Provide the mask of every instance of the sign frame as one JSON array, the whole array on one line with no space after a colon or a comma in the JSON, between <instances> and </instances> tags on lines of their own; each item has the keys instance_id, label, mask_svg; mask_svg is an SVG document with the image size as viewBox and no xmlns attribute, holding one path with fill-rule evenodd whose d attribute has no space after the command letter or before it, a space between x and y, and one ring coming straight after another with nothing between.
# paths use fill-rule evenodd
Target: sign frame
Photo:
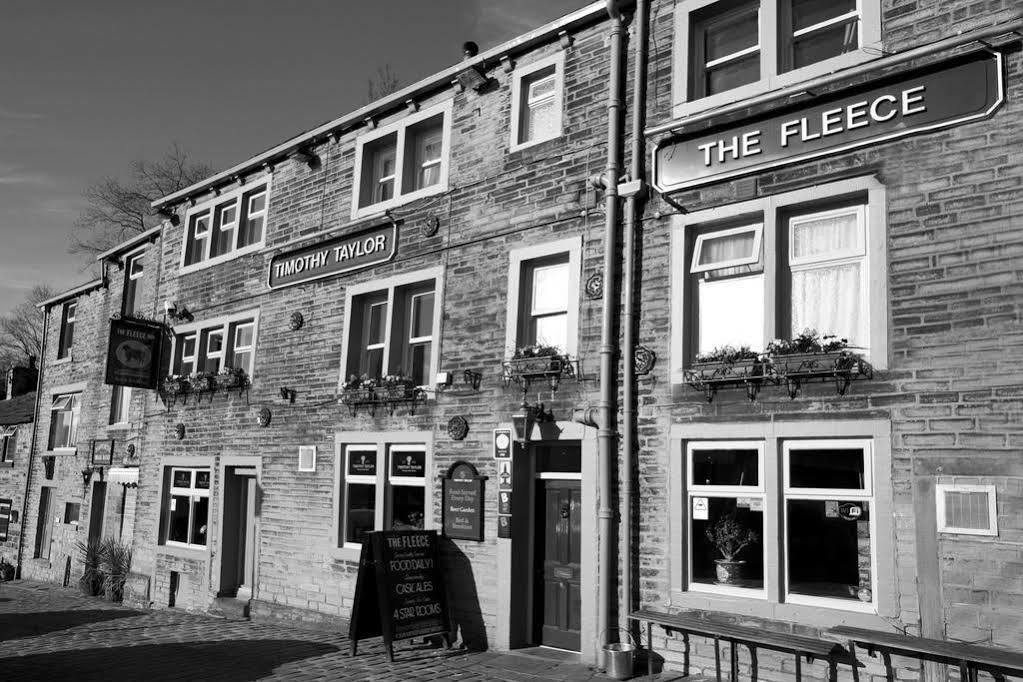
<instances>
[{"instance_id":1,"label":"sign frame","mask_svg":"<svg viewBox=\"0 0 1023 682\"><path fill-rule=\"evenodd\" d=\"M508 428L497 428L493 430L493 456L495 460L512 459L512 454L513 443L512 436L512 430ZM508 440L503 441L504 437Z\"/></svg>"},{"instance_id":2,"label":"sign frame","mask_svg":"<svg viewBox=\"0 0 1023 682\"><path fill-rule=\"evenodd\" d=\"M484 516L485 482L489 477L480 475L475 466L468 462L460 460L451 465L446 474L440 476L442 487L442 520L441 529L444 536L453 539L469 540L479 542L484 541ZM448 508L454 493L460 493L459 497L471 494L475 510L451 512ZM455 477L456 471L461 467L466 467L472 472L470 477ZM453 528L455 519L465 519L469 525L468 529Z\"/></svg>"},{"instance_id":3,"label":"sign frame","mask_svg":"<svg viewBox=\"0 0 1023 682\"><path fill-rule=\"evenodd\" d=\"M361 226L353 233L337 235L284 252L277 253L272 256L267 267L267 275L266 284L268 289L275 290L354 272L388 262L394 258L397 252L398 231L396 221L384 221ZM356 243L370 233L386 232L391 246L384 255L350 266L318 271L310 276L277 284L273 276L274 266L285 260L302 257L307 252L311 253L341 249L346 243Z\"/></svg>"},{"instance_id":4,"label":"sign frame","mask_svg":"<svg viewBox=\"0 0 1023 682\"><path fill-rule=\"evenodd\" d=\"M151 390L156 390L159 385L165 339L167 335L167 329L162 323L122 316L111 319L108 333L107 352L104 379L104 384ZM148 377L144 380L140 377L132 382L132 376L141 377L142 367L132 368L125 363L131 359L131 353L148 352ZM126 373L120 379L116 379L116 372ZM146 335L152 338L144 339L136 338L140 335ZM132 344L136 348L128 348Z\"/></svg>"}]
</instances>

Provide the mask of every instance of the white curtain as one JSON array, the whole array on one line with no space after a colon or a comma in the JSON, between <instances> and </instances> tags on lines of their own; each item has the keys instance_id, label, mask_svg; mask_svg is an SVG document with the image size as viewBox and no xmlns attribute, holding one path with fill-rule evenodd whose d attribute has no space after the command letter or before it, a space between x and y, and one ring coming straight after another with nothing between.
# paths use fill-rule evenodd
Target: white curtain
<instances>
[{"instance_id":1,"label":"white curtain","mask_svg":"<svg viewBox=\"0 0 1023 682\"><path fill-rule=\"evenodd\" d=\"M727 262L742 259L747 259L751 257L755 238L755 231L750 231L721 237L708 237L703 240L698 256L697 265L703 265Z\"/></svg>"},{"instance_id":2,"label":"white curtain","mask_svg":"<svg viewBox=\"0 0 1023 682\"><path fill-rule=\"evenodd\" d=\"M862 269L860 261L798 270L792 272L791 310L792 326L790 339L806 328L814 328L823 335L832 334L848 339L850 346L866 347L867 343L864 325L864 303L862 299Z\"/></svg>"},{"instance_id":3,"label":"white curtain","mask_svg":"<svg viewBox=\"0 0 1023 682\"><path fill-rule=\"evenodd\" d=\"M791 224L792 235L791 252L792 261L803 262L807 259L817 259L830 257L854 255L862 253L862 242L858 210L836 215L825 215L808 219L794 219Z\"/></svg>"}]
</instances>

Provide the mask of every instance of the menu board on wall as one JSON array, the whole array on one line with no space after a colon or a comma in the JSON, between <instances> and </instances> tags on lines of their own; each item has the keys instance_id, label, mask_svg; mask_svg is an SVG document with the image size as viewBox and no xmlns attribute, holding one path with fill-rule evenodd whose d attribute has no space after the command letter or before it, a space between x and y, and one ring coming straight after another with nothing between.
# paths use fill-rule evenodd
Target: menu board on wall
<instances>
[{"instance_id":1,"label":"menu board on wall","mask_svg":"<svg viewBox=\"0 0 1023 682\"><path fill-rule=\"evenodd\" d=\"M483 541L483 492L485 477L479 476L475 467L466 462L457 462L442 479L443 497L443 532L446 537L479 541Z\"/></svg>"},{"instance_id":2,"label":"menu board on wall","mask_svg":"<svg viewBox=\"0 0 1023 682\"><path fill-rule=\"evenodd\" d=\"M425 531L379 531L368 533L363 545L349 630L352 656L356 654L358 640L382 635L390 658L393 662L393 640L442 635L446 646L450 647L449 635L450 623L448 616L445 589L438 563L437 531Z\"/></svg>"}]
</instances>

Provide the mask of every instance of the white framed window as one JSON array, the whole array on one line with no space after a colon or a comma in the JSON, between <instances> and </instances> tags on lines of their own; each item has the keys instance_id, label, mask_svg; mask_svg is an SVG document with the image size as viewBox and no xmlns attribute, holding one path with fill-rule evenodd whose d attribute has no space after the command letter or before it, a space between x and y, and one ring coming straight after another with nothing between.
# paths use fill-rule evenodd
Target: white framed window
<instances>
[{"instance_id":1,"label":"white framed window","mask_svg":"<svg viewBox=\"0 0 1023 682\"><path fill-rule=\"evenodd\" d=\"M111 406L108 425L118 425L127 423L129 418L129 410L131 398L131 387L112 385L111 402Z\"/></svg>"},{"instance_id":2,"label":"white framed window","mask_svg":"<svg viewBox=\"0 0 1023 682\"><path fill-rule=\"evenodd\" d=\"M57 359L68 358L74 342L74 335L77 312L78 299L66 302L62 305L60 333L59 336Z\"/></svg>"},{"instance_id":3,"label":"white framed window","mask_svg":"<svg viewBox=\"0 0 1023 682\"><path fill-rule=\"evenodd\" d=\"M298 469L301 472L310 472L316 470L316 455L317 449L315 445L312 446L299 446Z\"/></svg>"},{"instance_id":4,"label":"white framed window","mask_svg":"<svg viewBox=\"0 0 1023 682\"><path fill-rule=\"evenodd\" d=\"M209 468L169 467L169 479L164 500L163 515L165 519L164 536L166 545L184 547L194 549L206 549L208 542L208 531L211 481L211 472Z\"/></svg>"},{"instance_id":5,"label":"white framed window","mask_svg":"<svg viewBox=\"0 0 1023 682\"><path fill-rule=\"evenodd\" d=\"M764 443L755 441L695 441L687 444L686 452L688 528L688 567L689 585L691 590L765 598L765 550L764 518L765 494Z\"/></svg>"},{"instance_id":6,"label":"white framed window","mask_svg":"<svg viewBox=\"0 0 1023 682\"><path fill-rule=\"evenodd\" d=\"M268 177L264 177L231 190L188 210L185 219L185 232L182 246L181 271L188 272L211 266L262 248L265 242L267 203L270 181Z\"/></svg>"},{"instance_id":7,"label":"white framed window","mask_svg":"<svg viewBox=\"0 0 1023 682\"><path fill-rule=\"evenodd\" d=\"M0 426L0 463L10 463L14 461L17 443L17 426Z\"/></svg>"},{"instance_id":8,"label":"white framed window","mask_svg":"<svg viewBox=\"0 0 1023 682\"><path fill-rule=\"evenodd\" d=\"M772 338L792 339L807 328L848 340L849 347L881 370L887 365L886 212L884 187L870 177L828 184L676 217L672 227L672 279L673 333L672 337L673 381L682 381L681 371L697 354L727 345L763 350Z\"/></svg>"},{"instance_id":9,"label":"white framed window","mask_svg":"<svg viewBox=\"0 0 1023 682\"><path fill-rule=\"evenodd\" d=\"M356 218L377 213L412 200L446 191L448 186L448 174L450 153L452 102L447 101L362 135L356 141L355 171L352 216Z\"/></svg>"},{"instance_id":10,"label":"white framed window","mask_svg":"<svg viewBox=\"0 0 1023 682\"><path fill-rule=\"evenodd\" d=\"M509 356L518 348L530 345L539 344L557 347L560 351L573 357L577 354L578 334L578 315L580 288L581 238L570 238L510 251L506 337L506 350Z\"/></svg>"},{"instance_id":11,"label":"white framed window","mask_svg":"<svg viewBox=\"0 0 1023 682\"><path fill-rule=\"evenodd\" d=\"M242 369L251 379L254 373L254 354L258 325L258 311L251 310L232 315L174 327L169 374L186 376L196 372L217 373L227 368Z\"/></svg>"},{"instance_id":12,"label":"white framed window","mask_svg":"<svg viewBox=\"0 0 1023 682\"><path fill-rule=\"evenodd\" d=\"M874 506L872 442L868 440L816 439L783 441L783 465L785 601L792 603L860 609L872 603L876 559L875 536L872 511Z\"/></svg>"},{"instance_id":13,"label":"white framed window","mask_svg":"<svg viewBox=\"0 0 1023 682\"><path fill-rule=\"evenodd\" d=\"M348 287L344 333L341 384L351 377L365 377L376 380L389 375L399 375L411 378L417 386L428 385L436 373L438 365L442 291L442 268L431 269Z\"/></svg>"},{"instance_id":14,"label":"white framed window","mask_svg":"<svg viewBox=\"0 0 1023 682\"><path fill-rule=\"evenodd\" d=\"M50 423L48 450L54 450L74 448L77 441L77 433L81 404L81 393L54 394L51 402Z\"/></svg>"},{"instance_id":15,"label":"white framed window","mask_svg":"<svg viewBox=\"0 0 1023 682\"><path fill-rule=\"evenodd\" d=\"M379 530L416 530L432 527L430 491L427 484L432 466L432 444L429 434L405 433L344 433L344 439L337 442L339 467L337 485L338 530L337 547L344 549L359 549L369 532Z\"/></svg>"},{"instance_id":16,"label":"white framed window","mask_svg":"<svg viewBox=\"0 0 1023 682\"><path fill-rule=\"evenodd\" d=\"M564 51L518 68L513 73L511 96L510 152L562 136L563 131L563 91L565 60Z\"/></svg>"},{"instance_id":17,"label":"white framed window","mask_svg":"<svg viewBox=\"0 0 1023 682\"><path fill-rule=\"evenodd\" d=\"M855 65L881 55L880 3L876 0L682 0L676 5L673 104L673 117L678 117L743 99Z\"/></svg>"},{"instance_id":18,"label":"white framed window","mask_svg":"<svg viewBox=\"0 0 1023 682\"><path fill-rule=\"evenodd\" d=\"M939 533L990 536L998 536L996 489L994 485L939 483L935 489L937 512L937 529Z\"/></svg>"},{"instance_id":19,"label":"white framed window","mask_svg":"<svg viewBox=\"0 0 1023 682\"><path fill-rule=\"evenodd\" d=\"M130 255L125 258L124 271L124 290L122 311L125 316L135 316L142 312L143 303L139 290L144 274L144 266L143 259L146 252L142 251Z\"/></svg>"}]
</instances>

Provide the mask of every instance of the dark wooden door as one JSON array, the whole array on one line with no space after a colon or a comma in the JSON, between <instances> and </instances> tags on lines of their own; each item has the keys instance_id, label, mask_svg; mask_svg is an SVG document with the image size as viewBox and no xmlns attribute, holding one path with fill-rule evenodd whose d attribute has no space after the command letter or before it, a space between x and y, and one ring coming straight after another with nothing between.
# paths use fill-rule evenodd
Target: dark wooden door
<instances>
[{"instance_id":1,"label":"dark wooden door","mask_svg":"<svg viewBox=\"0 0 1023 682\"><path fill-rule=\"evenodd\" d=\"M581 487L579 481L556 480L540 480L537 488L534 606L534 639L538 644L580 651L580 522L581 510L580 497Z\"/></svg>"},{"instance_id":2,"label":"dark wooden door","mask_svg":"<svg viewBox=\"0 0 1023 682\"><path fill-rule=\"evenodd\" d=\"M103 535L103 526L105 514L105 506L107 486L105 482L97 481L93 483L90 511L89 532L88 537L90 541L99 541Z\"/></svg>"}]
</instances>

